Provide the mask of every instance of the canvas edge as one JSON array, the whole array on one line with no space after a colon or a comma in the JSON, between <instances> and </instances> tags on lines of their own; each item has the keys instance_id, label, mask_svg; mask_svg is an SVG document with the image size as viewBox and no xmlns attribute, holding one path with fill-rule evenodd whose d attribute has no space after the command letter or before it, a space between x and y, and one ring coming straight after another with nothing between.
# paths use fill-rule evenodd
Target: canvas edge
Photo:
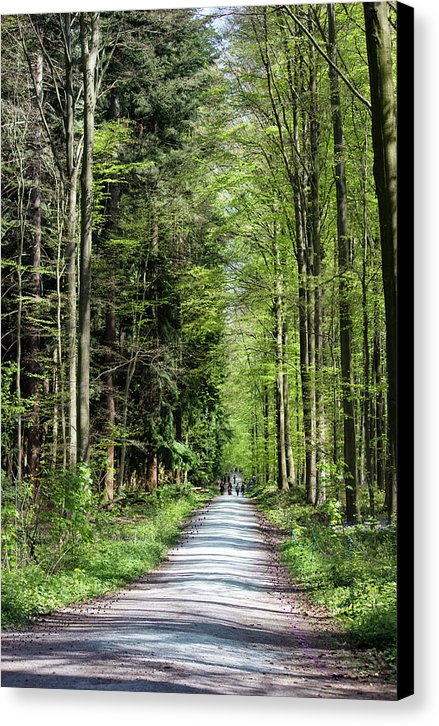
<instances>
[{"instance_id":1,"label":"canvas edge","mask_svg":"<svg viewBox=\"0 0 439 726\"><path fill-rule=\"evenodd\" d=\"M414 694L414 8L397 1L397 89L398 95L397 128L398 198L397 212L398 246L398 320L397 328L398 347L398 492L397 557L398 564L397 587L397 699L402 699Z\"/></svg>"}]
</instances>

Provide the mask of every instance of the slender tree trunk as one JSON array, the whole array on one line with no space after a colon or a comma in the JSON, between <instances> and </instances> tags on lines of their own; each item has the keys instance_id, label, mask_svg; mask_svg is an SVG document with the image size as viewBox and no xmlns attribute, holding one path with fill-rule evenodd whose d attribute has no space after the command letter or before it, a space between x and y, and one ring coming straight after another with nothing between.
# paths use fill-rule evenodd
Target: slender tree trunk
<instances>
[{"instance_id":1,"label":"slender tree trunk","mask_svg":"<svg viewBox=\"0 0 439 726\"><path fill-rule=\"evenodd\" d=\"M31 215L32 233L32 244L31 261L32 269L30 291L32 300L29 304L29 322L26 349L26 387L28 396L32 399L31 422L27 431L27 462L28 472L33 484L35 500L39 499L39 481L42 435L42 429L40 417L40 383L39 379L40 369L40 346L39 303L41 296L41 187L42 161L42 129L40 116L37 110L35 126L35 144L32 162ZM42 104L43 98L43 58L41 53L36 53L32 69L37 99L38 103Z\"/></svg>"},{"instance_id":2,"label":"slender tree trunk","mask_svg":"<svg viewBox=\"0 0 439 726\"><path fill-rule=\"evenodd\" d=\"M56 346L53 352L53 365L52 384L53 400L54 398L53 415L52 440L52 465L54 469L57 463L58 447L59 410L59 385L58 374L59 370L58 363L58 351Z\"/></svg>"},{"instance_id":3,"label":"slender tree trunk","mask_svg":"<svg viewBox=\"0 0 439 726\"><path fill-rule=\"evenodd\" d=\"M304 221L305 216L299 189L303 181L297 167L296 172L296 182L293 193L294 200L298 274L299 285L298 290L300 361L300 366L302 390L303 422L305 446L305 457L304 470L308 503L315 503L315 460L312 456L311 388L308 338L310 334L309 328L307 282L306 240L306 233ZM294 120L296 147L299 143L297 112L294 110Z\"/></svg>"},{"instance_id":4,"label":"slender tree trunk","mask_svg":"<svg viewBox=\"0 0 439 726\"><path fill-rule=\"evenodd\" d=\"M335 173L337 204L337 220L339 287L340 342L341 352L342 394L344 425L344 452L345 474L346 515L349 522L357 521L358 516L357 487L357 465L354 414L352 382L352 315L350 299L350 284L349 277L351 265L348 225L348 215L343 133L338 76L333 67L329 66L334 143ZM336 46L336 31L334 5L328 3L328 54L335 64L337 57Z\"/></svg>"},{"instance_id":5,"label":"slender tree trunk","mask_svg":"<svg viewBox=\"0 0 439 726\"><path fill-rule=\"evenodd\" d=\"M137 351L131 358L128 367L125 383L125 387L122 411L121 442L120 458L119 477L118 488L119 492L123 489L125 474L126 452L127 448L126 435L128 413L129 393L132 379L134 375L136 367L138 355Z\"/></svg>"},{"instance_id":6,"label":"slender tree trunk","mask_svg":"<svg viewBox=\"0 0 439 726\"><path fill-rule=\"evenodd\" d=\"M307 334L308 356L308 390L309 424L309 443L307 453L307 470L309 473L309 481L308 485L309 495L309 503L315 504L317 492L317 477L316 436L316 401L315 378L316 374L315 355L314 312L314 292L311 286L313 259L308 249L307 258L307 279L308 283L307 298Z\"/></svg>"},{"instance_id":7,"label":"slender tree trunk","mask_svg":"<svg viewBox=\"0 0 439 726\"><path fill-rule=\"evenodd\" d=\"M69 460L71 468L75 465L78 457L77 442L77 296L76 261L77 254L76 227L77 190L80 159L75 159L74 130L74 121L75 105L73 85L73 71L71 17L71 13L65 13L62 17L63 28L65 76L65 89L66 99L64 125L65 130L66 176L67 198L66 220L65 225L66 249L65 253L67 273L67 365L69 380L69 408L68 419L69 441Z\"/></svg>"},{"instance_id":8,"label":"slender tree trunk","mask_svg":"<svg viewBox=\"0 0 439 726\"><path fill-rule=\"evenodd\" d=\"M112 503L114 496L115 458L114 430L116 419L116 411L114 393L114 389L113 372L111 368L113 361L113 353L116 337L116 327L114 303L110 303L107 307L106 316L105 339L107 371L105 377L105 408L107 419L106 424L108 440L106 469L104 482L105 486L105 500Z\"/></svg>"},{"instance_id":9,"label":"slender tree trunk","mask_svg":"<svg viewBox=\"0 0 439 726\"><path fill-rule=\"evenodd\" d=\"M96 99L96 77L100 32L100 20L99 13L81 13L80 23L81 31L81 55L84 89L84 146L81 179L81 246L80 269L79 312L78 382L78 460L88 463L90 454L90 415L89 411L90 389L90 302L91 266L93 208L92 172L94 135L94 118Z\"/></svg>"},{"instance_id":10,"label":"slender tree trunk","mask_svg":"<svg viewBox=\"0 0 439 726\"><path fill-rule=\"evenodd\" d=\"M109 299L107 303L105 333L106 363L107 371L105 377L105 408L107 416L106 426L108 439L106 472L105 477L105 499L110 503L114 497L115 465L115 445L114 441L116 417L116 407L115 403L113 366L114 362L114 351L116 343L116 322L115 303L117 292L115 278L113 272L113 257L109 252L108 257L110 269L109 274ZM117 233L118 223L120 189L117 181L110 183L109 210L108 214L107 235ZM117 92L112 95L111 116L114 121L120 117L120 101Z\"/></svg>"},{"instance_id":11,"label":"slender tree trunk","mask_svg":"<svg viewBox=\"0 0 439 726\"><path fill-rule=\"evenodd\" d=\"M275 291L273 304L275 324L276 358L276 412L277 434L277 459L278 463L277 472L278 489L283 490L289 490L287 470L287 466L285 442L286 438L285 419L284 384L283 380L284 374L284 362L283 341L284 319L282 299L282 282L281 278L282 272L280 262L279 248L275 239L274 244L274 257Z\"/></svg>"},{"instance_id":12,"label":"slender tree trunk","mask_svg":"<svg viewBox=\"0 0 439 726\"><path fill-rule=\"evenodd\" d=\"M71 468L76 464L78 451L77 444L77 332L77 290L76 267L77 248L76 243L76 212L77 190L77 174L73 174L69 180L66 234L67 243L66 248L67 283L68 288L67 295L67 347L69 390L69 409L68 418L69 440L69 459Z\"/></svg>"},{"instance_id":13,"label":"slender tree trunk","mask_svg":"<svg viewBox=\"0 0 439 726\"><path fill-rule=\"evenodd\" d=\"M159 467L158 456L156 452L154 452L149 463L148 467L147 482L146 481L147 490L151 492L158 487L159 479Z\"/></svg>"},{"instance_id":14,"label":"slender tree trunk","mask_svg":"<svg viewBox=\"0 0 439 726\"><path fill-rule=\"evenodd\" d=\"M287 470L287 475L288 483L290 488L296 486L296 476L291 433L290 408L289 380L288 367L288 333L286 320L284 320L283 327L283 355L285 370L283 377L283 393L285 417L285 443Z\"/></svg>"},{"instance_id":15,"label":"slender tree trunk","mask_svg":"<svg viewBox=\"0 0 439 726\"><path fill-rule=\"evenodd\" d=\"M26 224L24 203L25 187L25 179L22 154L19 155L20 165L20 172L18 180L18 197L17 204L18 208L19 232L19 241L17 261L17 292L18 296L17 325L16 335L17 339L16 369L16 385L17 405L19 409L17 425L17 485L16 492L18 495L18 487L22 480L23 462L22 415L21 411L22 399L22 334L23 312L23 274L22 267L23 263L24 243ZM18 496L16 496L16 501L18 505Z\"/></svg>"},{"instance_id":16,"label":"slender tree trunk","mask_svg":"<svg viewBox=\"0 0 439 726\"><path fill-rule=\"evenodd\" d=\"M369 496L369 509L372 517L375 513L373 478L372 453L370 441L370 410L371 406L370 385L370 364L369 341L369 321L367 305L367 282L366 278L367 268L367 254L368 248L367 225L367 219L365 214L364 227L365 225L363 260L362 287L363 334L364 392L363 413L364 447L364 477L368 488Z\"/></svg>"},{"instance_id":17,"label":"slender tree trunk","mask_svg":"<svg viewBox=\"0 0 439 726\"><path fill-rule=\"evenodd\" d=\"M309 201L309 227L312 239L313 259L312 269L314 306L313 317L314 353L315 368L314 372L315 394L315 436L316 480L316 505L324 502L326 497L325 488L321 476L322 466L324 459L324 402L323 379L323 352L322 319L321 268L320 210L319 195L319 132L317 94L317 80L315 56L315 50L312 45L309 52L310 56L310 117L309 126L310 148ZM309 16L309 26L311 30L311 16Z\"/></svg>"},{"instance_id":18,"label":"slender tree trunk","mask_svg":"<svg viewBox=\"0 0 439 726\"><path fill-rule=\"evenodd\" d=\"M385 488L385 461L384 430L384 402L382 390L381 341L381 337L376 322L373 343L373 358L372 362L374 387L377 392L375 396L375 449L377 486L382 492Z\"/></svg>"},{"instance_id":19,"label":"slender tree trunk","mask_svg":"<svg viewBox=\"0 0 439 726\"><path fill-rule=\"evenodd\" d=\"M62 466L65 471L67 462L67 447L66 426L65 403L65 383L62 339L63 339L62 323L63 301L61 288L62 284L62 248L63 228L59 214L58 218L59 240L57 253L56 276L57 316L57 335L56 346L54 350L54 373L56 385L56 391L54 390L55 399L54 422L53 466L55 467L57 463L57 451L55 428L55 420L57 420L58 412L61 425L62 451ZM60 196L62 197L64 189L61 185ZM62 203L62 198L57 208L60 209Z\"/></svg>"},{"instance_id":20,"label":"slender tree trunk","mask_svg":"<svg viewBox=\"0 0 439 726\"><path fill-rule=\"evenodd\" d=\"M382 268L386 321L386 343L388 382L387 398L388 420L389 464L388 489L387 496L389 517L396 513L397 505L397 474L396 470L397 458L397 148L395 103L392 68L391 37L387 3L381 2L363 2L364 12L372 107L372 133L374 152L374 174L377 193L380 225Z\"/></svg>"},{"instance_id":21,"label":"slender tree trunk","mask_svg":"<svg viewBox=\"0 0 439 726\"><path fill-rule=\"evenodd\" d=\"M277 480L278 480L278 489L285 490L289 489L287 471L287 466L285 444L285 415L284 394L282 364L282 324L280 318L281 314L280 307L280 302L277 298L275 305L276 309L276 360L277 364L276 387L276 410L277 432L277 448L278 470Z\"/></svg>"},{"instance_id":22,"label":"slender tree trunk","mask_svg":"<svg viewBox=\"0 0 439 726\"><path fill-rule=\"evenodd\" d=\"M264 442L264 461L265 483L266 483L272 478L271 473L270 441L269 419L270 415L269 398L269 391L267 383L264 381L263 388L263 420Z\"/></svg>"}]
</instances>

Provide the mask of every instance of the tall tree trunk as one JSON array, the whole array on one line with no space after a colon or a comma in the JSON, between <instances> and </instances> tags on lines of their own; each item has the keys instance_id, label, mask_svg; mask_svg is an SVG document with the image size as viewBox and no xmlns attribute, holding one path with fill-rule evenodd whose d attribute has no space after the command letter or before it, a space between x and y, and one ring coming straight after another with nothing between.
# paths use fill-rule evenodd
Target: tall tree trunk
<instances>
[{"instance_id":1,"label":"tall tree trunk","mask_svg":"<svg viewBox=\"0 0 439 726\"><path fill-rule=\"evenodd\" d=\"M32 234L31 264L32 268L30 287L31 302L28 307L29 324L26 339L26 393L32 400L31 421L27 431L27 469L33 484L35 500L39 499L39 482L42 436L39 395L40 391L40 344L39 303L41 296L41 185L42 163L42 130L40 114L36 110L35 133L35 143L32 161L31 216ZM32 67L33 80L38 104L42 104L43 98L43 58L41 53L36 53Z\"/></svg>"},{"instance_id":2,"label":"tall tree trunk","mask_svg":"<svg viewBox=\"0 0 439 726\"><path fill-rule=\"evenodd\" d=\"M69 406L68 419L69 441L69 460L71 468L76 464L78 452L77 439L77 331L77 291L76 268L77 247L76 242L76 213L77 191L77 171L70 176L68 183L68 204L66 224L66 256L68 297L67 308L67 347L69 387Z\"/></svg>"},{"instance_id":3,"label":"tall tree trunk","mask_svg":"<svg viewBox=\"0 0 439 726\"><path fill-rule=\"evenodd\" d=\"M110 303L107 307L106 314L105 339L106 357L106 364L108 368L105 375L105 391L106 431L108 439L106 468L104 481L105 487L105 501L110 502L114 499L115 460L114 430L116 419L116 409L115 405L113 373L111 367L113 363L113 353L116 337L116 327L114 303Z\"/></svg>"},{"instance_id":4,"label":"tall tree trunk","mask_svg":"<svg viewBox=\"0 0 439 726\"><path fill-rule=\"evenodd\" d=\"M381 338L379 330L376 323L373 344L373 357L372 361L373 379L374 388L377 392L375 395L375 448L376 474L377 486L382 492L385 488L385 468L386 461L384 441L384 399L382 389L381 343Z\"/></svg>"},{"instance_id":5,"label":"tall tree trunk","mask_svg":"<svg viewBox=\"0 0 439 726\"><path fill-rule=\"evenodd\" d=\"M309 127L310 149L309 200L309 228L312 239L313 262L312 266L314 307L313 316L314 351L315 417L316 498L316 504L324 503L326 494L321 474L324 457L324 402L323 379L323 352L322 319L321 268L320 210L319 197L319 131L317 97L317 78L314 45L309 49L310 59L310 114ZM309 13L309 26L311 30L311 17Z\"/></svg>"},{"instance_id":6,"label":"tall tree trunk","mask_svg":"<svg viewBox=\"0 0 439 726\"><path fill-rule=\"evenodd\" d=\"M265 380L263 386L263 420L264 442L264 461L265 483L267 483L272 478L270 448L270 434L269 423L270 417L269 394L269 389Z\"/></svg>"},{"instance_id":7,"label":"tall tree trunk","mask_svg":"<svg viewBox=\"0 0 439 726\"><path fill-rule=\"evenodd\" d=\"M277 327L276 335L277 345L277 351L276 356L278 369L276 377L276 412L277 434L277 450L278 470L277 474L278 488L282 490L289 490L287 471L285 443L285 414L284 399L283 376L281 368L282 364L281 359L282 350L281 348L281 333Z\"/></svg>"},{"instance_id":8,"label":"tall tree trunk","mask_svg":"<svg viewBox=\"0 0 439 726\"><path fill-rule=\"evenodd\" d=\"M397 142L395 104L392 68L391 37L387 3L381 2L363 3L366 34L372 109L372 133L374 153L374 175L377 193L379 214L383 282L386 319L386 343L388 382L387 402L388 414L389 469L387 500L389 517L396 513L397 503L397 474L396 470L397 458Z\"/></svg>"},{"instance_id":9,"label":"tall tree trunk","mask_svg":"<svg viewBox=\"0 0 439 726\"><path fill-rule=\"evenodd\" d=\"M307 304L307 335L308 357L308 389L309 439L307 454L308 485L307 489L309 493L309 503L315 504L317 492L317 478L316 435L316 395L315 378L316 374L315 355L314 312L314 292L311 285L313 260L311 250L309 249L310 243L309 235L307 235L308 248L306 257L307 259L307 275L308 287L306 296Z\"/></svg>"},{"instance_id":10,"label":"tall tree trunk","mask_svg":"<svg viewBox=\"0 0 439 726\"><path fill-rule=\"evenodd\" d=\"M313 504L315 500L315 459L312 455L311 389L309 351L308 339L310 334L309 329L307 264L305 211L303 207L303 202L299 189L304 187L299 161L296 158L295 181L293 192L295 215L295 225L297 254L298 276L299 341L300 353L300 366L302 390L303 423L305 446L305 458L304 469L307 497L307 502ZM294 134L296 150L299 150L298 110L294 109Z\"/></svg>"},{"instance_id":11,"label":"tall tree trunk","mask_svg":"<svg viewBox=\"0 0 439 726\"><path fill-rule=\"evenodd\" d=\"M344 421L344 453L345 475L346 515L349 522L357 521L358 516L357 485L357 465L354 414L352 382L352 315L350 299L350 285L349 276L351 268L348 229L348 215L343 133L338 76L333 67L329 66L334 144L336 195L337 199L337 227L338 249L340 337L342 384L342 397ZM335 65L337 58L335 15L333 4L328 4L328 54Z\"/></svg>"},{"instance_id":12,"label":"tall tree trunk","mask_svg":"<svg viewBox=\"0 0 439 726\"><path fill-rule=\"evenodd\" d=\"M274 259L275 289L273 305L275 324L276 360L276 412L277 434L277 459L278 463L277 472L278 489L283 490L289 490L287 471L287 465L285 443L285 418L284 385L283 381L284 371L283 338L283 330L284 324L283 315L281 271L279 249L276 241L274 241Z\"/></svg>"},{"instance_id":13,"label":"tall tree trunk","mask_svg":"<svg viewBox=\"0 0 439 726\"><path fill-rule=\"evenodd\" d=\"M375 513L373 478L372 452L370 440L370 410L371 406L370 383L370 364L369 341L369 321L367 305L367 260L368 244L367 227L366 204L366 198L364 195L364 242L363 259L362 282L362 300L363 322L363 348L364 390L363 411L364 443L364 477L368 488L369 496L369 509L372 517ZM366 186L363 191L366 195Z\"/></svg>"},{"instance_id":14,"label":"tall tree trunk","mask_svg":"<svg viewBox=\"0 0 439 726\"><path fill-rule=\"evenodd\" d=\"M285 370L283 376L283 392L284 408L285 430L285 446L287 470L287 479L290 488L296 486L296 475L293 451L291 432L290 409L289 379L288 368L288 333L286 320L283 321L283 357Z\"/></svg>"},{"instance_id":15,"label":"tall tree trunk","mask_svg":"<svg viewBox=\"0 0 439 726\"><path fill-rule=\"evenodd\" d=\"M114 441L116 417L116 407L115 403L113 367L114 363L114 352L116 341L116 323L115 302L117 293L115 278L113 272L113 255L108 252L107 257L110 265L109 274L109 298L107 302L105 331L106 365L107 370L105 376L105 408L107 417L106 426L108 439L106 471L105 476L105 499L111 503L114 497L115 463L115 445ZM110 182L110 190L108 219L106 231L108 235L116 234L118 226L119 204L120 191L119 182ZM111 116L114 121L120 118L120 101L117 91L112 95L111 110Z\"/></svg>"},{"instance_id":16,"label":"tall tree trunk","mask_svg":"<svg viewBox=\"0 0 439 726\"><path fill-rule=\"evenodd\" d=\"M24 202L25 194L25 181L23 157L20 153L20 172L18 180L18 197L17 212L19 223L19 240L17 262L17 292L18 298L17 321L17 327L16 331L17 343L16 363L17 367L16 374L16 390L18 411L17 432L17 464L16 473L17 487L21 483L23 468L23 439L22 435L23 423L23 418L21 410L22 402L22 335L23 313L23 265L24 243L26 228L26 223Z\"/></svg>"},{"instance_id":17,"label":"tall tree trunk","mask_svg":"<svg viewBox=\"0 0 439 726\"><path fill-rule=\"evenodd\" d=\"M84 90L84 144L81 180L81 243L80 266L78 375L78 460L88 463L90 452L90 416L89 409L90 391L89 387L90 377L90 295L93 207L92 173L94 136L94 120L96 100L96 77L100 32L100 13L81 13L80 21L81 33L81 56Z\"/></svg>"},{"instance_id":18,"label":"tall tree trunk","mask_svg":"<svg viewBox=\"0 0 439 726\"><path fill-rule=\"evenodd\" d=\"M139 351L137 351L131 358L129 362L125 382L124 396L122 409L121 442L120 454L119 475L118 488L120 493L123 487L125 476L126 452L127 448L126 435L128 414L129 394L131 384L136 368Z\"/></svg>"},{"instance_id":19,"label":"tall tree trunk","mask_svg":"<svg viewBox=\"0 0 439 726\"><path fill-rule=\"evenodd\" d=\"M71 468L76 464L78 452L77 447L77 316L77 289L76 268L77 246L76 236L77 190L80 158L75 158L74 127L75 103L73 85L72 34L71 23L71 13L66 13L62 15L64 49L65 83L65 93L66 97L64 123L65 135L67 205L65 226L66 248L65 254L67 271L67 365L69 380L69 411L68 418L69 440L69 460Z\"/></svg>"}]
</instances>

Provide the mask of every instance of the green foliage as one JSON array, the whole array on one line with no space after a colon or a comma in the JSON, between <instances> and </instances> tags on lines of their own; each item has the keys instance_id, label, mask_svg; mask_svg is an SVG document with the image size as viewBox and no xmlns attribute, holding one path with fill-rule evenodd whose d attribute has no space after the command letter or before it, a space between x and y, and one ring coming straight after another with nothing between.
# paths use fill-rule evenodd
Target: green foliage
<instances>
[{"instance_id":1,"label":"green foliage","mask_svg":"<svg viewBox=\"0 0 439 726\"><path fill-rule=\"evenodd\" d=\"M312 599L327 608L330 613L338 619L351 643L356 647L373 649L383 654L390 667L394 668L394 657L396 646L396 532L395 526L383 527L378 520L347 527L340 524L340 505L335 499L319 507L312 507L294 503L294 494L277 492L274 487L260 489L255 493L260 505L282 535L281 545L284 563L295 579L307 588Z\"/></svg>"},{"instance_id":2,"label":"green foliage","mask_svg":"<svg viewBox=\"0 0 439 726\"><path fill-rule=\"evenodd\" d=\"M205 499L206 495L196 493L189 484L178 487L163 487L139 503L119 508L112 512L96 513L93 523L93 539L83 538L80 544L69 552L65 551L62 561L56 569L47 570L41 565L29 565L10 571L4 570L2 582L2 620L4 626L21 624L30 616L50 612L53 608L84 600L120 588L154 568L177 540L186 517Z\"/></svg>"},{"instance_id":3,"label":"green foliage","mask_svg":"<svg viewBox=\"0 0 439 726\"><path fill-rule=\"evenodd\" d=\"M6 361L2 366L1 397L2 407L2 442L3 450L7 450L10 453L16 446L14 439L14 435L18 416L23 415L26 409L26 402L19 398L15 386L15 378L17 374L17 364L12 361Z\"/></svg>"},{"instance_id":4,"label":"green foliage","mask_svg":"<svg viewBox=\"0 0 439 726\"><path fill-rule=\"evenodd\" d=\"M74 469L61 472L57 470L47 472L42 481L41 494L37 517L37 541L35 545L35 559L47 573L51 574L60 569L66 558L72 557L77 549L92 539L93 533L90 521L96 504L96 499L93 494L90 468L84 464L79 464Z\"/></svg>"}]
</instances>

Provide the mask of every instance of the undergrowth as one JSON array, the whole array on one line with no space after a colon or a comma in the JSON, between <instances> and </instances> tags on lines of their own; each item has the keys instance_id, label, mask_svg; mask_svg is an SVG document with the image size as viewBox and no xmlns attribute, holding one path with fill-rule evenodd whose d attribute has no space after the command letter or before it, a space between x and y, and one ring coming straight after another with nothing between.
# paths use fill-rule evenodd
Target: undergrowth
<instances>
[{"instance_id":1,"label":"undergrowth","mask_svg":"<svg viewBox=\"0 0 439 726\"><path fill-rule=\"evenodd\" d=\"M384 527L381 521L370 519L360 524L348 526L342 522L338 501L332 500L318 507L296 503L294 493L278 491L275 486L258 489L254 494L258 500L259 505L281 536L281 548L283 562L295 580L305 587L311 599L328 610L340 624L348 641L356 648L373 650L386 662L389 672L396 673L396 638L397 620L396 597L396 529L394 525Z\"/></svg>"},{"instance_id":2,"label":"undergrowth","mask_svg":"<svg viewBox=\"0 0 439 726\"><path fill-rule=\"evenodd\" d=\"M179 488L165 487L149 495L139 499L134 503L127 501L115 506L113 512L96 512L90 527L91 534L63 558L61 565L54 569L50 551L40 550L37 562L10 569L3 569L2 580L2 627L23 625L31 616L47 613L56 608L91 598L120 588L151 570L163 559L170 547L178 541L185 519L208 498L208 494L194 491L191 487Z\"/></svg>"}]
</instances>

